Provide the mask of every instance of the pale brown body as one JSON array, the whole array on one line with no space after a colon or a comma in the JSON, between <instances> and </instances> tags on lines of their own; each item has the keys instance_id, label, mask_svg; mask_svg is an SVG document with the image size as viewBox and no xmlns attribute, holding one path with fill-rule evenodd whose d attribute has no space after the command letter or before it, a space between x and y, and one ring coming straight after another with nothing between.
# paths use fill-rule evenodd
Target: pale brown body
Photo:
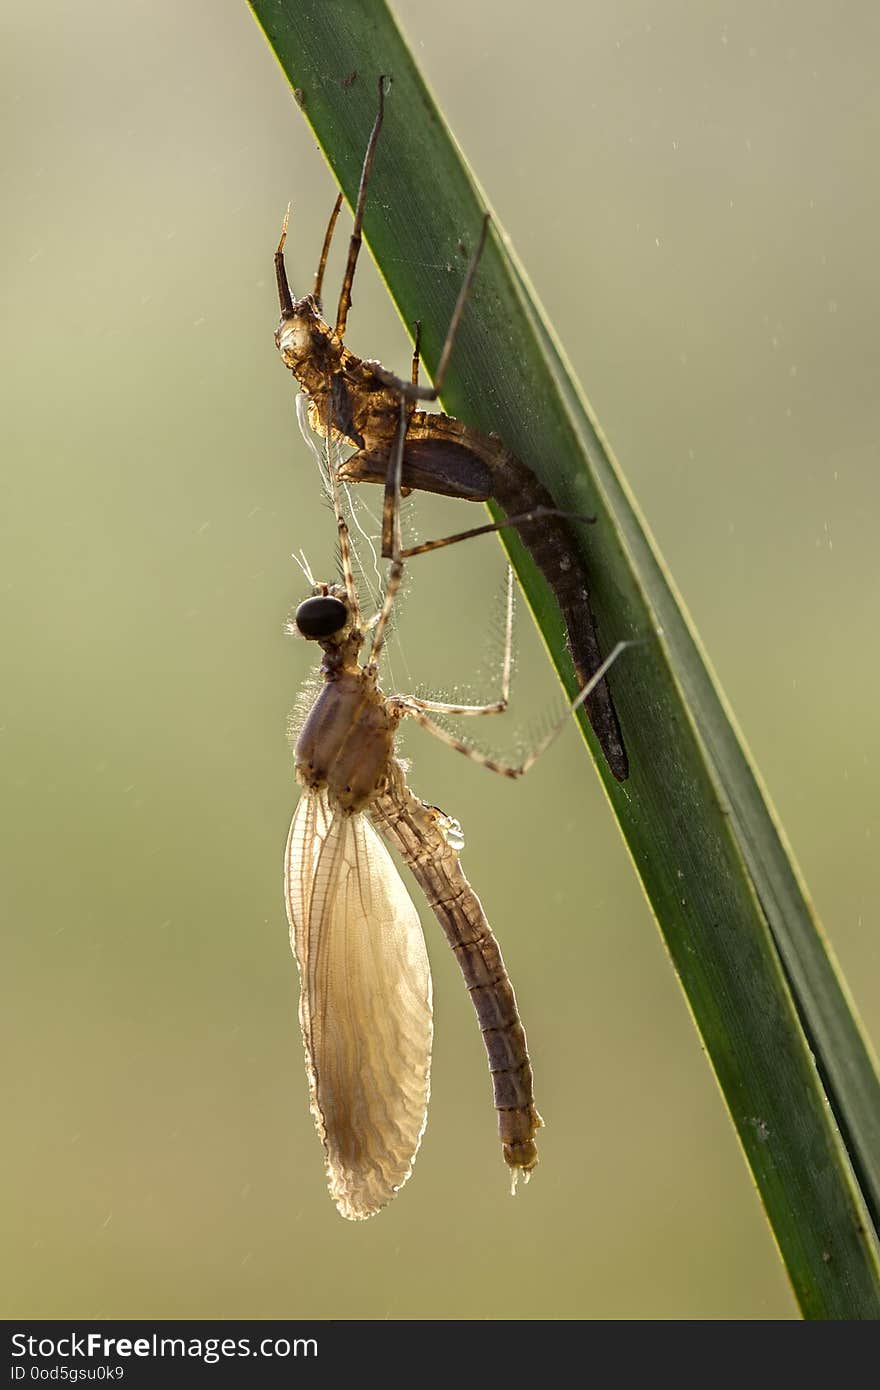
<instances>
[{"instance_id":1,"label":"pale brown body","mask_svg":"<svg viewBox=\"0 0 880 1390\"><path fill-rule=\"evenodd\" d=\"M401 719L409 712L407 696L386 697L378 687L374 666L360 666L358 656L363 637L349 619L339 632L319 640L323 650L322 672L326 680L303 726L295 747L296 774L307 795L326 796L332 814L351 818L365 812L385 840L401 853L423 890L459 962L476 1011L489 1061L504 1159L515 1176L527 1177L539 1160L534 1136L542 1123L534 1104L532 1069L513 990L497 944L480 903L463 872L444 814L420 801L406 786L403 770L393 753L394 733ZM327 1153L331 1189L344 1216L369 1216L406 1179L413 1154L398 1153L392 1098L385 1098L369 1126L375 1130L387 1127L390 1158L382 1147L382 1136L360 1142L356 1124L339 1106L336 1092L346 1089L337 1080L328 1088L312 1034L327 1006L319 992L327 987L304 958L302 912L290 909L291 891L287 898L303 982L301 1017L306 1044L313 1112ZM386 1195L364 1194L361 1173L379 1166L387 1168ZM417 1103L408 1098L410 1143L417 1147L420 1136ZM340 586L318 586L321 592L346 603L346 590ZM405 1054L412 1028L406 1027L392 1044ZM291 870L289 846L286 877L303 875L302 859ZM377 1000L377 1027L389 1022Z\"/></svg>"},{"instance_id":2,"label":"pale brown body","mask_svg":"<svg viewBox=\"0 0 880 1390\"><path fill-rule=\"evenodd\" d=\"M510 1168L527 1176L539 1161L535 1136L542 1123L534 1104L533 1079L525 1032L519 1017L515 995L497 942L490 928L479 899L463 873L455 848L447 840L435 813L410 791L401 780L375 799L370 811L373 822L405 859L424 892L458 960L478 1018L488 1058L504 1158Z\"/></svg>"},{"instance_id":3,"label":"pale brown body","mask_svg":"<svg viewBox=\"0 0 880 1390\"><path fill-rule=\"evenodd\" d=\"M362 811L385 785L393 748L394 731L403 712L390 709L374 681L362 668L334 670L325 663L323 667L327 679L300 733L295 750L297 778L306 787L327 787L333 803L350 812Z\"/></svg>"}]
</instances>

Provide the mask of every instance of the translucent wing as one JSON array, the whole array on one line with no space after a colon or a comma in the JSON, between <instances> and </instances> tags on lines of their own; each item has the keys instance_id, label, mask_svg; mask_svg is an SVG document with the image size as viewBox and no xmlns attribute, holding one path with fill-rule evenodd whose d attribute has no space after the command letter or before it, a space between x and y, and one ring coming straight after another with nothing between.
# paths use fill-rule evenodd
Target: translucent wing
<instances>
[{"instance_id":1,"label":"translucent wing","mask_svg":"<svg viewBox=\"0 0 880 1390\"><path fill-rule=\"evenodd\" d=\"M332 810L325 791L306 791L302 795L292 822L285 858L285 885L291 940L301 977L300 1011L313 1116L325 1150L329 1190L341 1214L350 1219L368 1218L386 1204L408 1178L426 1124L432 1036L432 991L429 965L419 918L387 850L365 817Z\"/></svg>"}]
</instances>

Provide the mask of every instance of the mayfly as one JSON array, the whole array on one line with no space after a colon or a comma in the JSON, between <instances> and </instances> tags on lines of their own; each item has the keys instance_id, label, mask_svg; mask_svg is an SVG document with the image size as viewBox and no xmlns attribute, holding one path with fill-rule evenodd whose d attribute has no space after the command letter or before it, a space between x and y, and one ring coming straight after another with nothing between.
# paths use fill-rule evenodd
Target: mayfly
<instances>
[{"instance_id":1,"label":"mayfly","mask_svg":"<svg viewBox=\"0 0 880 1390\"><path fill-rule=\"evenodd\" d=\"M316 433L354 449L339 470L342 481L385 483L382 537L382 557L393 559L401 493L417 489L475 501L495 500L506 515L505 522L482 526L405 552L404 557L513 524L554 593L565 623L570 651L581 686L593 681L585 708L610 769L620 782L628 777L628 757L607 680L591 681L603 659L589 596L590 586L579 548L570 530L572 514L560 510L536 476L497 439L445 414L415 409L418 401L435 401L441 393L458 327L486 239L489 219L484 219L482 231L463 282L432 387L419 385L418 325L411 380L404 381L375 361L359 359L343 344L360 245L367 189L384 113L384 79L380 77L378 110L365 155L346 267L333 329L323 317L322 288L328 253L342 201L339 194L329 221L312 293L293 302L282 262L287 222L275 257L282 318L275 338L284 363L294 372L307 403L309 424ZM402 404L406 414L404 450L394 475L391 462Z\"/></svg>"}]
</instances>

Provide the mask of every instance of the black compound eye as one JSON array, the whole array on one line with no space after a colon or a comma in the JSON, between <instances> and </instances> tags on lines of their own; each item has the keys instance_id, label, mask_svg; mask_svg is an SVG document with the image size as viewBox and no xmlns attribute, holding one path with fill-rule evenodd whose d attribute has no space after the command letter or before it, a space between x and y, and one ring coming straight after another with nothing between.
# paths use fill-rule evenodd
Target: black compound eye
<instances>
[{"instance_id":1,"label":"black compound eye","mask_svg":"<svg viewBox=\"0 0 880 1390\"><path fill-rule=\"evenodd\" d=\"M304 637L310 639L320 639L328 637L339 631L346 623L348 615L346 605L340 600L331 596L314 596L302 602L296 610L295 619L296 626Z\"/></svg>"}]
</instances>

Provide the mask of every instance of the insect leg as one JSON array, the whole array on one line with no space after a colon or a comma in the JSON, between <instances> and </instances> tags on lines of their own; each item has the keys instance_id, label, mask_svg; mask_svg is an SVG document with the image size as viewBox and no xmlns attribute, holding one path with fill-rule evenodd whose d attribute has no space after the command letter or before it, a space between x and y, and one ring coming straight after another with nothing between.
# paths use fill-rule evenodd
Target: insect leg
<instances>
[{"instance_id":1,"label":"insect leg","mask_svg":"<svg viewBox=\"0 0 880 1390\"><path fill-rule=\"evenodd\" d=\"M425 542L400 552L400 559L406 559L472 538L543 519L552 516L592 524L596 521L596 517L541 506L528 512L508 517L502 522L490 523L442 538Z\"/></svg>"},{"instance_id":2,"label":"insect leg","mask_svg":"<svg viewBox=\"0 0 880 1390\"><path fill-rule=\"evenodd\" d=\"M487 238L490 214L486 213L483 219L479 237L460 290L436 372L433 379L435 392L438 396L442 390L457 333L467 300L470 294L477 270Z\"/></svg>"},{"instance_id":3,"label":"insect leg","mask_svg":"<svg viewBox=\"0 0 880 1390\"><path fill-rule=\"evenodd\" d=\"M421 712L437 713L458 716L480 716L506 713L509 703L509 697L504 693L498 701L484 705L459 705L407 696L392 696L389 701L407 714L415 715Z\"/></svg>"},{"instance_id":4,"label":"insect leg","mask_svg":"<svg viewBox=\"0 0 880 1390\"><path fill-rule=\"evenodd\" d=\"M399 421L392 450L389 459L385 482L382 519L382 557L396 562L406 558L401 549L400 513L401 501L401 483L405 443L410 413L405 395L401 394L399 398ZM417 387L420 355L421 322L416 320L412 372L412 384Z\"/></svg>"},{"instance_id":5,"label":"insect leg","mask_svg":"<svg viewBox=\"0 0 880 1390\"><path fill-rule=\"evenodd\" d=\"M325 471L329 484L331 499L337 526L340 556L340 561L349 609L354 627L360 627L361 617L352 559L352 548L349 528L342 509L338 477L331 458L327 458ZM330 446L328 437L327 445L328 451Z\"/></svg>"},{"instance_id":6,"label":"insect leg","mask_svg":"<svg viewBox=\"0 0 880 1390\"><path fill-rule=\"evenodd\" d=\"M362 229L367 190L376 146L384 117L385 77L380 75L378 83L378 109L367 147L362 168L353 228L343 282L338 303L335 332L340 339L344 338L348 313L351 305L351 294L354 275L362 239Z\"/></svg>"},{"instance_id":7,"label":"insect leg","mask_svg":"<svg viewBox=\"0 0 880 1390\"><path fill-rule=\"evenodd\" d=\"M423 387L412 381L408 382L376 363L372 364L375 374L385 385L397 390L410 400L434 401L438 398L442 390L464 309L472 287L487 237L490 215L486 213L483 219L480 235L462 284L449 326L432 387Z\"/></svg>"},{"instance_id":8,"label":"insect leg","mask_svg":"<svg viewBox=\"0 0 880 1390\"><path fill-rule=\"evenodd\" d=\"M512 568L508 566L504 656L502 669L501 694L499 700L483 705L463 705L424 699L408 695L390 697L389 703L409 714L424 713L437 713L459 716L479 716L505 713L509 704L510 684L512 661L513 607L514 593Z\"/></svg>"},{"instance_id":9,"label":"insect leg","mask_svg":"<svg viewBox=\"0 0 880 1390\"><path fill-rule=\"evenodd\" d=\"M336 224L343 200L343 196L341 192L337 197L327 227L320 258L314 281L313 296L319 310L322 311L322 292L323 280L330 247Z\"/></svg>"},{"instance_id":10,"label":"insect leg","mask_svg":"<svg viewBox=\"0 0 880 1390\"><path fill-rule=\"evenodd\" d=\"M399 403L399 421L391 456L383 506L383 557L390 551L391 559L383 605L375 621L375 628L370 656L369 667L375 670L385 639L385 631L402 578L403 568L400 540L400 492L404 450L409 414L408 401L401 395Z\"/></svg>"},{"instance_id":11,"label":"insect leg","mask_svg":"<svg viewBox=\"0 0 880 1390\"><path fill-rule=\"evenodd\" d=\"M512 779L517 779L525 774L561 733L570 718L589 696L621 653L628 647L641 644L638 639L618 642L557 723L527 756L518 764L503 763L478 751L439 725L419 709L410 707L404 702L404 710L423 728L449 746L489 770Z\"/></svg>"}]
</instances>

